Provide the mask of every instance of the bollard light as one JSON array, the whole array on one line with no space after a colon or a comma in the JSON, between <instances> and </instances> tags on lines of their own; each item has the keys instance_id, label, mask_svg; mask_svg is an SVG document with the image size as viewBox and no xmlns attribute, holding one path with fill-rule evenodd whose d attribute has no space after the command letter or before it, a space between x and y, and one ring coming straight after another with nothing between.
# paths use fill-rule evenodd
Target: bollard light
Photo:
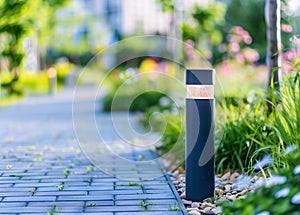
<instances>
[{"instance_id":1,"label":"bollard light","mask_svg":"<svg viewBox=\"0 0 300 215\"><path fill-rule=\"evenodd\" d=\"M57 73L55 68L54 67L50 67L48 70L49 86L49 94L54 94L56 90L57 84Z\"/></svg>"},{"instance_id":2,"label":"bollard light","mask_svg":"<svg viewBox=\"0 0 300 215\"><path fill-rule=\"evenodd\" d=\"M214 99L214 69L186 69L186 76L187 93L186 100L186 198L193 201L202 201L207 198L214 196L215 182L214 146L214 106L215 108Z\"/></svg>"}]
</instances>

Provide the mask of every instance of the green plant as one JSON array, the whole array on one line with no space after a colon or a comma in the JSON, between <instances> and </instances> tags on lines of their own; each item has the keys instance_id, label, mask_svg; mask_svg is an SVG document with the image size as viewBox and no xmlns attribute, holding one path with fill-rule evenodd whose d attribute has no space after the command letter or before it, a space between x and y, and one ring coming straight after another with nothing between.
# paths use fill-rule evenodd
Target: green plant
<instances>
[{"instance_id":1,"label":"green plant","mask_svg":"<svg viewBox=\"0 0 300 215\"><path fill-rule=\"evenodd\" d=\"M67 177L69 175L70 171L67 167L64 171L64 176Z\"/></svg>"},{"instance_id":2,"label":"green plant","mask_svg":"<svg viewBox=\"0 0 300 215\"><path fill-rule=\"evenodd\" d=\"M183 147L184 143L183 129L184 129L181 115L175 115L168 113L170 114L165 114L165 118L167 123L166 126L165 130L161 131L163 136L162 137L162 141L161 139L162 144L160 148L164 153L166 153L172 149L174 145L178 140Z\"/></svg>"},{"instance_id":3,"label":"green plant","mask_svg":"<svg viewBox=\"0 0 300 215\"><path fill-rule=\"evenodd\" d=\"M274 175L266 180L265 186L259 189L252 193L248 194L246 198L237 200L231 203L227 201L220 203L223 208L223 214L230 215L236 214L240 215L275 214L281 215L286 214L296 215L299 214L300 208L300 185L299 187L300 179L300 158L299 147L298 150L288 154L287 156L291 160L293 160L293 165L290 166L290 168L284 168L279 171L279 175Z\"/></svg>"},{"instance_id":4,"label":"green plant","mask_svg":"<svg viewBox=\"0 0 300 215\"><path fill-rule=\"evenodd\" d=\"M57 206L58 205L54 204L52 210L51 211L47 213L47 215L51 215L59 213L59 209L58 211Z\"/></svg>"},{"instance_id":5,"label":"green plant","mask_svg":"<svg viewBox=\"0 0 300 215\"><path fill-rule=\"evenodd\" d=\"M141 94L134 98L133 94L127 93L126 92L119 95L115 97L115 92L113 92L107 95L103 100L103 111L118 111L125 110L129 105L129 111L133 112L140 111L147 111L145 110L152 106L158 105L160 98L166 96L162 93L153 91L149 91ZM138 94L139 93L135 93L139 90L136 91L132 93ZM114 104L114 106L111 105ZM129 103L132 102L131 104Z\"/></svg>"},{"instance_id":6,"label":"green plant","mask_svg":"<svg viewBox=\"0 0 300 215\"><path fill-rule=\"evenodd\" d=\"M94 167L92 166L87 166L86 171L86 173L88 173L92 172Z\"/></svg>"},{"instance_id":7,"label":"green plant","mask_svg":"<svg viewBox=\"0 0 300 215\"><path fill-rule=\"evenodd\" d=\"M64 184L62 184L58 186L58 190L60 191L64 189Z\"/></svg>"},{"instance_id":8,"label":"green plant","mask_svg":"<svg viewBox=\"0 0 300 215\"><path fill-rule=\"evenodd\" d=\"M137 205L140 206L144 207L156 205L153 203L147 203L147 198L146 200L143 200Z\"/></svg>"},{"instance_id":9,"label":"green plant","mask_svg":"<svg viewBox=\"0 0 300 215\"><path fill-rule=\"evenodd\" d=\"M221 109L225 115L226 119L222 122L219 121L217 127L217 133L222 133L222 135L218 135L216 153L216 162L217 172L222 172L227 169L231 169L243 171L248 171L251 167L253 161L258 160L270 152L270 147L276 139L275 133L269 125L269 119L265 116L264 101L260 98L255 97L253 101L245 103L243 102L236 106L230 104L229 106L221 105Z\"/></svg>"},{"instance_id":10,"label":"green plant","mask_svg":"<svg viewBox=\"0 0 300 215\"><path fill-rule=\"evenodd\" d=\"M130 182L127 184L119 184L116 186L128 186L141 187L142 190L144 190L144 184L134 182Z\"/></svg>"},{"instance_id":11,"label":"green plant","mask_svg":"<svg viewBox=\"0 0 300 215\"><path fill-rule=\"evenodd\" d=\"M272 115L273 119L273 127L277 134L279 139L277 145L273 145L272 152L272 156L275 160L275 165L277 168L286 167L286 169L289 165L289 162L286 157L284 152L287 148L296 145L299 149L300 143L300 74L298 73L294 76L288 76L284 77L281 87L281 92L278 94L273 94L273 99L274 103L279 105L274 106Z\"/></svg>"},{"instance_id":12,"label":"green plant","mask_svg":"<svg viewBox=\"0 0 300 215\"><path fill-rule=\"evenodd\" d=\"M55 66L55 68L57 72L57 83L60 88L64 83L68 74L70 74L70 72L74 69L74 65L70 63L66 62L60 62L62 63L57 63Z\"/></svg>"},{"instance_id":13,"label":"green plant","mask_svg":"<svg viewBox=\"0 0 300 215\"><path fill-rule=\"evenodd\" d=\"M95 207L96 205L97 204L92 202L88 204L88 207Z\"/></svg>"},{"instance_id":14,"label":"green plant","mask_svg":"<svg viewBox=\"0 0 300 215\"><path fill-rule=\"evenodd\" d=\"M169 211L180 211L181 209L177 200L172 207L172 205L169 205Z\"/></svg>"}]
</instances>

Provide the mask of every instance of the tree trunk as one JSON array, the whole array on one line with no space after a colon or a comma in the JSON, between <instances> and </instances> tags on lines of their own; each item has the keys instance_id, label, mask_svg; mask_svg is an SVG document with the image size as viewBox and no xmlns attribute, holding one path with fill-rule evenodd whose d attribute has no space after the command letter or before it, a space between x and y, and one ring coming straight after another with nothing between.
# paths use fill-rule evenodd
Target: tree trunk
<instances>
[{"instance_id":1,"label":"tree trunk","mask_svg":"<svg viewBox=\"0 0 300 215\"><path fill-rule=\"evenodd\" d=\"M269 113L272 112L272 91L280 91L280 83L281 79L280 70L280 64L279 53L281 42L280 17L281 19L280 10L280 0L266 0L265 7L265 17L267 29L267 58L268 74L268 78L266 86L267 100L267 104Z\"/></svg>"}]
</instances>

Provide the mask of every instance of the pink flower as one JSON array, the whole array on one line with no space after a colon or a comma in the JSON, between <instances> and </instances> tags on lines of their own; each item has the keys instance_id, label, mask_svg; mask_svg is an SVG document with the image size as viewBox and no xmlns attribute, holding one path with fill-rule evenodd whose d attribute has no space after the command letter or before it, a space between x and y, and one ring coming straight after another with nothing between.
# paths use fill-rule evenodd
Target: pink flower
<instances>
[{"instance_id":1,"label":"pink flower","mask_svg":"<svg viewBox=\"0 0 300 215\"><path fill-rule=\"evenodd\" d=\"M232 32L237 33L235 34L242 35L244 33L244 29L240 26L235 26L233 27L232 28Z\"/></svg>"},{"instance_id":2,"label":"pink flower","mask_svg":"<svg viewBox=\"0 0 300 215\"><path fill-rule=\"evenodd\" d=\"M239 64L240 62L242 65L245 61L246 60L243 54L240 53L236 55L235 58Z\"/></svg>"},{"instance_id":3,"label":"pink flower","mask_svg":"<svg viewBox=\"0 0 300 215\"><path fill-rule=\"evenodd\" d=\"M194 41L193 41L189 39L189 40L186 41L186 44L189 46L194 47L195 44Z\"/></svg>"},{"instance_id":4,"label":"pink flower","mask_svg":"<svg viewBox=\"0 0 300 215\"><path fill-rule=\"evenodd\" d=\"M211 59L212 57L212 55L211 51L207 50L204 51L204 55L207 59Z\"/></svg>"},{"instance_id":5,"label":"pink flower","mask_svg":"<svg viewBox=\"0 0 300 215\"><path fill-rule=\"evenodd\" d=\"M256 63L258 61L259 57L259 55L257 51L251 48L247 47L243 49L243 53L245 58L247 62L252 63Z\"/></svg>"},{"instance_id":6,"label":"pink flower","mask_svg":"<svg viewBox=\"0 0 300 215\"><path fill-rule=\"evenodd\" d=\"M283 24L281 24L281 28L283 32L289 33L293 31L293 29L291 25Z\"/></svg>"},{"instance_id":7,"label":"pink flower","mask_svg":"<svg viewBox=\"0 0 300 215\"><path fill-rule=\"evenodd\" d=\"M225 44L220 44L218 47L219 52L223 53L227 51L225 50L227 49Z\"/></svg>"},{"instance_id":8,"label":"pink flower","mask_svg":"<svg viewBox=\"0 0 300 215\"><path fill-rule=\"evenodd\" d=\"M286 61L282 61L281 70L282 71L285 73L287 73L293 70L293 68L291 64L292 63L290 63Z\"/></svg>"},{"instance_id":9,"label":"pink flower","mask_svg":"<svg viewBox=\"0 0 300 215\"><path fill-rule=\"evenodd\" d=\"M249 34L243 38L244 42L247 44L251 44L252 43L252 39Z\"/></svg>"},{"instance_id":10,"label":"pink flower","mask_svg":"<svg viewBox=\"0 0 300 215\"><path fill-rule=\"evenodd\" d=\"M237 53L240 49L240 45L237 43L234 42L229 44L229 49L231 53Z\"/></svg>"},{"instance_id":11,"label":"pink flower","mask_svg":"<svg viewBox=\"0 0 300 215\"><path fill-rule=\"evenodd\" d=\"M235 35L231 34L227 36L227 40L228 42L232 42L239 43L242 39L239 35Z\"/></svg>"},{"instance_id":12,"label":"pink flower","mask_svg":"<svg viewBox=\"0 0 300 215\"><path fill-rule=\"evenodd\" d=\"M293 43L295 44L293 45L297 45L295 46L300 47L300 40L299 36L294 36L289 40Z\"/></svg>"},{"instance_id":13,"label":"pink flower","mask_svg":"<svg viewBox=\"0 0 300 215\"><path fill-rule=\"evenodd\" d=\"M226 76L229 75L230 75L230 71L231 71L229 64L227 61L225 61L221 64L220 71L221 73Z\"/></svg>"}]
</instances>

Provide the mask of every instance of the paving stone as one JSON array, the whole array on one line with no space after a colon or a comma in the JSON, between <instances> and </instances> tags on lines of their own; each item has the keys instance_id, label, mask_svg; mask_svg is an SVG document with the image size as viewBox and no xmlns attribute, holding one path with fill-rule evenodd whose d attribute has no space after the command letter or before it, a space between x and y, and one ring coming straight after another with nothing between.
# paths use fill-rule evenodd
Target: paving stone
<instances>
[{"instance_id":1,"label":"paving stone","mask_svg":"<svg viewBox=\"0 0 300 215\"><path fill-rule=\"evenodd\" d=\"M0 184L0 188L7 188L13 186L13 184L7 183L3 184Z\"/></svg>"},{"instance_id":2,"label":"paving stone","mask_svg":"<svg viewBox=\"0 0 300 215\"><path fill-rule=\"evenodd\" d=\"M90 212L75 213L73 211L72 215L80 215L78 214L82 215L80 214L89 215L114 215L114 213L108 212L98 212L96 213L92 212L88 213ZM55 213L52 215L70 215L70 213ZM20 214L23 215L30 215L28 214Z\"/></svg>"},{"instance_id":3,"label":"paving stone","mask_svg":"<svg viewBox=\"0 0 300 215\"><path fill-rule=\"evenodd\" d=\"M86 196L87 194L87 192L83 191L66 191L62 190L60 191L58 190L54 192L53 191L45 192L47 191L43 192L40 192L38 191L34 193L34 196Z\"/></svg>"},{"instance_id":4,"label":"paving stone","mask_svg":"<svg viewBox=\"0 0 300 215\"><path fill-rule=\"evenodd\" d=\"M173 198L174 199L161 199L157 200L157 199L146 200L147 203L152 203L156 205L162 205L160 204L168 205L172 205L172 206L176 204L177 202L177 200Z\"/></svg>"},{"instance_id":5,"label":"paving stone","mask_svg":"<svg viewBox=\"0 0 300 215\"><path fill-rule=\"evenodd\" d=\"M112 186L86 186L84 187L65 187L64 190L67 191L109 191L107 192L112 191L114 190L114 187Z\"/></svg>"},{"instance_id":6,"label":"paving stone","mask_svg":"<svg viewBox=\"0 0 300 215\"><path fill-rule=\"evenodd\" d=\"M161 193L163 194L147 194L131 195L116 195L116 200L122 200L120 199L124 200L139 199L143 200L144 199L161 199L172 198L173 196L174 195L167 194Z\"/></svg>"},{"instance_id":7,"label":"paving stone","mask_svg":"<svg viewBox=\"0 0 300 215\"><path fill-rule=\"evenodd\" d=\"M86 205L96 204L96 206L113 206L115 204L114 201L110 200L112 201L103 200L105 201L88 201L87 200Z\"/></svg>"},{"instance_id":8,"label":"paving stone","mask_svg":"<svg viewBox=\"0 0 300 215\"><path fill-rule=\"evenodd\" d=\"M1 190L1 192L5 192L3 191L8 192L29 192L30 190L31 189L20 187L8 187L6 188Z\"/></svg>"},{"instance_id":9,"label":"paving stone","mask_svg":"<svg viewBox=\"0 0 300 215\"><path fill-rule=\"evenodd\" d=\"M69 207L61 206L57 206L56 208L58 212L63 213L68 213L66 212L71 213L76 212L78 213L83 212L83 207Z\"/></svg>"},{"instance_id":10,"label":"paving stone","mask_svg":"<svg viewBox=\"0 0 300 215\"><path fill-rule=\"evenodd\" d=\"M1 213L1 208L6 207L22 207L26 206L26 202L5 202L7 203L3 202L0 202L0 211Z\"/></svg>"},{"instance_id":11,"label":"paving stone","mask_svg":"<svg viewBox=\"0 0 300 215\"><path fill-rule=\"evenodd\" d=\"M51 211L53 207L3 207L5 208L1 208L1 213L46 213Z\"/></svg>"},{"instance_id":12,"label":"paving stone","mask_svg":"<svg viewBox=\"0 0 300 215\"><path fill-rule=\"evenodd\" d=\"M105 194L120 195L135 194L143 194L143 193L142 189L138 190L117 190L101 191L91 191L90 190L89 195L99 196Z\"/></svg>"},{"instance_id":13,"label":"paving stone","mask_svg":"<svg viewBox=\"0 0 300 215\"><path fill-rule=\"evenodd\" d=\"M25 196L29 196L33 195L31 193L27 191L28 192L0 192L0 197L15 197L22 196L27 197Z\"/></svg>"},{"instance_id":14,"label":"paving stone","mask_svg":"<svg viewBox=\"0 0 300 215\"><path fill-rule=\"evenodd\" d=\"M86 207L85 212L116 212L127 211L125 212L129 213L133 211L141 211L145 210L145 207L137 206L117 206L119 207L113 206L103 206L99 207L95 206L93 207Z\"/></svg>"},{"instance_id":15,"label":"paving stone","mask_svg":"<svg viewBox=\"0 0 300 215\"><path fill-rule=\"evenodd\" d=\"M146 214L153 215L182 215L184 214L180 211L171 211L165 212L167 211L162 212L156 211L144 211L140 212L131 212L130 215L148 215ZM128 213L126 212L116 212L115 215L128 215Z\"/></svg>"},{"instance_id":16,"label":"paving stone","mask_svg":"<svg viewBox=\"0 0 300 215\"><path fill-rule=\"evenodd\" d=\"M111 200L113 199L113 195L104 195L100 196L80 196L80 198L76 196L59 196L57 200L60 201L85 201L102 200Z\"/></svg>"},{"instance_id":17,"label":"paving stone","mask_svg":"<svg viewBox=\"0 0 300 215\"><path fill-rule=\"evenodd\" d=\"M49 196L45 197L41 196L31 196L29 197L25 197L27 198L21 197L7 197L3 198L2 202L35 202L33 201L37 202L41 202L44 201L49 202L53 202L55 201L55 197Z\"/></svg>"},{"instance_id":18,"label":"paving stone","mask_svg":"<svg viewBox=\"0 0 300 215\"><path fill-rule=\"evenodd\" d=\"M58 207L83 207L85 203L84 201L65 201L63 202L30 202L29 201L28 206L35 207L53 206L52 207L55 205Z\"/></svg>"}]
</instances>

